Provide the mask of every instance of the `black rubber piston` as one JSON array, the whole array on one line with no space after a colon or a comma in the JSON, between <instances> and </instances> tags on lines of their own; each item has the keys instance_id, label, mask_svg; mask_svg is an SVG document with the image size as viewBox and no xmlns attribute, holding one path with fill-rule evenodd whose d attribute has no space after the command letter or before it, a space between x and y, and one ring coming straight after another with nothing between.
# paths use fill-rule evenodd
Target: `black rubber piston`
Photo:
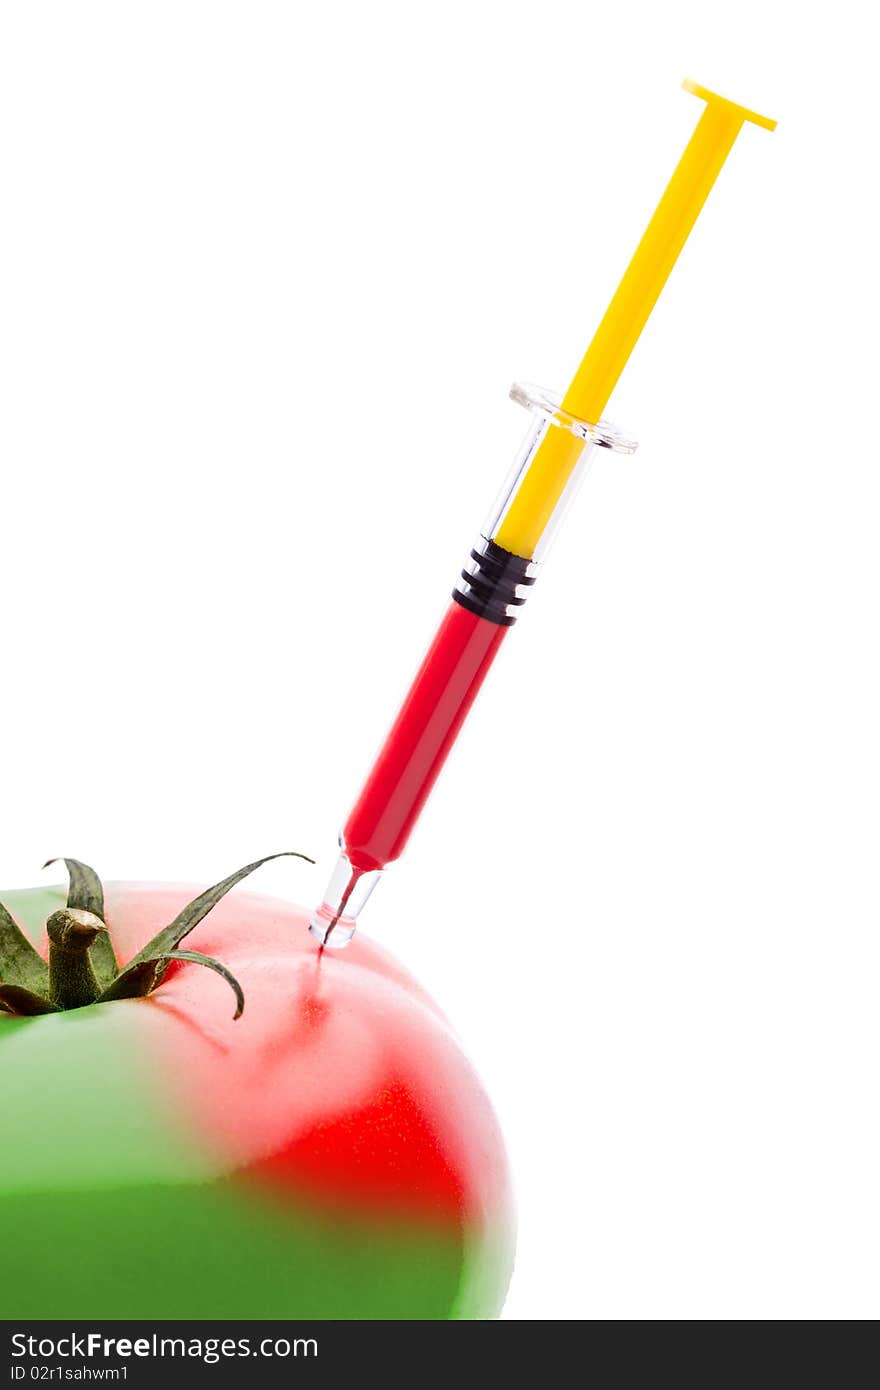
<instances>
[{"instance_id":1,"label":"black rubber piston","mask_svg":"<svg viewBox=\"0 0 880 1390\"><path fill-rule=\"evenodd\" d=\"M501 626L512 626L516 620L516 610L524 604L527 596L521 589L534 584L536 577L533 562L507 550L491 540L482 540L482 549L474 548L452 596L458 604L477 615Z\"/></svg>"}]
</instances>

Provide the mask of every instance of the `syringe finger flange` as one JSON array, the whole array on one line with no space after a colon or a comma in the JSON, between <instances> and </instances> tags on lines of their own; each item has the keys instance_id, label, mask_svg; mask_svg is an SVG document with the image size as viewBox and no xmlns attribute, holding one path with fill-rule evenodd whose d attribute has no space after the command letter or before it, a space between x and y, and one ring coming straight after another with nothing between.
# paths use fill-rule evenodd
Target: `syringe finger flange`
<instances>
[{"instance_id":1,"label":"syringe finger flange","mask_svg":"<svg viewBox=\"0 0 880 1390\"><path fill-rule=\"evenodd\" d=\"M546 389L518 381L510 389L510 398L531 412L533 419L513 466L481 532L482 539L494 543L499 551L529 562L532 581L579 486L589 469L595 449L601 448L617 454L630 455L637 449L637 442L605 419L592 422L580 418L565 409L558 398ZM508 515L520 505L528 491L532 534L529 539L508 524Z\"/></svg>"},{"instance_id":2,"label":"syringe finger flange","mask_svg":"<svg viewBox=\"0 0 880 1390\"><path fill-rule=\"evenodd\" d=\"M585 421L565 409L557 396L545 388L529 383L517 381L512 384L509 391L510 399L556 426L565 429L583 440L624 455L631 455L638 449L637 440L625 435L616 425L604 419L593 423Z\"/></svg>"}]
</instances>

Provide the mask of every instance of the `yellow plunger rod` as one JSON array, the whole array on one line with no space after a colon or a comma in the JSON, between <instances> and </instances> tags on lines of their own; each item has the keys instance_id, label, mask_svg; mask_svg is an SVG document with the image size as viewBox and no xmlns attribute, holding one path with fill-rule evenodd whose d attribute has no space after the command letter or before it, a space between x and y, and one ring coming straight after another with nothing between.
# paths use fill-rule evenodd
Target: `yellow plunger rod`
<instances>
[{"instance_id":1,"label":"yellow plunger rod","mask_svg":"<svg viewBox=\"0 0 880 1390\"><path fill-rule=\"evenodd\" d=\"M687 80L683 88L707 101L706 107L563 400L564 410L592 424L597 422L743 124L748 121L772 131L777 123ZM546 434L494 538L500 546L522 557L531 558L580 455L580 444L567 430L552 428Z\"/></svg>"}]
</instances>

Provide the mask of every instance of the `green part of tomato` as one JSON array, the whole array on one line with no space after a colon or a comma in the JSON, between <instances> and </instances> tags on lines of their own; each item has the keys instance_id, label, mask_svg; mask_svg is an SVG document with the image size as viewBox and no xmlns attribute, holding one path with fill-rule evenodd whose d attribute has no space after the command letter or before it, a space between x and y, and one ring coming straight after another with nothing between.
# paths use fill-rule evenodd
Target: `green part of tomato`
<instances>
[{"instance_id":1,"label":"green part of tomato","mask_svg":"<svg viewBox=\"0 0 880 1390\"><path fill-rule=\"evenodd\" d=\"M467 1283L461 1242L435 1231L363 1223L325 1211L276 1207L271 1201L239 1190L234 1180L209 1185L147 1186L107 1191L45 1194L0 1200L0 1214L10 1277L2 1295L4 1319L89 1319L99 1310L102 1319L451 1319L468 1315L459 1310L459 1292ZM69 1263L59 1257L56 1233L61 1229L76 1251ZM94 1231L103 1231L106 1240L96 1245Z\"/></svg>"},{"instance_id":2,"label":"green part of tomato","mask_svg":"<svg viewBox=\"0 0 880 1390\"><path fill-rule=\"evenodd\" d=\"M208 1160L183 1135L158 1077L151 1072L149 1044L159 1022L151 1011L132 1001L113 1005L99 1005L33 1019L4 1018L0 1032L0 1073L3 1079L3 1141L0 1145L0 1192L4 1195L63 1192L198 1180L212 1175Z\"/></svg>"}]
</instances>

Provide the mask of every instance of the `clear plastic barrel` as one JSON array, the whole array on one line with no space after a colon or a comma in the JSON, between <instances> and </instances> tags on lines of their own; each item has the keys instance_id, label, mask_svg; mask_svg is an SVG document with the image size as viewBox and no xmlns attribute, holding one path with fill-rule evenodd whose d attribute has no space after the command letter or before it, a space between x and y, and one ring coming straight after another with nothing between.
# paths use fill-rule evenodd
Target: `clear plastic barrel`
<instances>
[{"instance_id":1,"label":"clear plastic barrel","mask_svg":"<svg viewBox=\"0 0 880 1390\"><path fill-rule=\"evenodd\" d=\"M539 542L528 559L537 567L541 564L577 491L590 468L596 449L607 449L619 454L630 455L638 448L636 441L627 437L612 424L604 420L594 424L580 419L563 409L557 398L543 388L516 382L510 389L511 398L531 411L534 417L528 433L481 532L484 539L503 545L504 522L514 500L528 483L529 475L539 451L552 449L556 467L569 472L568 480L558 500L548 513Z\"/></svg>"}]
</instances>

